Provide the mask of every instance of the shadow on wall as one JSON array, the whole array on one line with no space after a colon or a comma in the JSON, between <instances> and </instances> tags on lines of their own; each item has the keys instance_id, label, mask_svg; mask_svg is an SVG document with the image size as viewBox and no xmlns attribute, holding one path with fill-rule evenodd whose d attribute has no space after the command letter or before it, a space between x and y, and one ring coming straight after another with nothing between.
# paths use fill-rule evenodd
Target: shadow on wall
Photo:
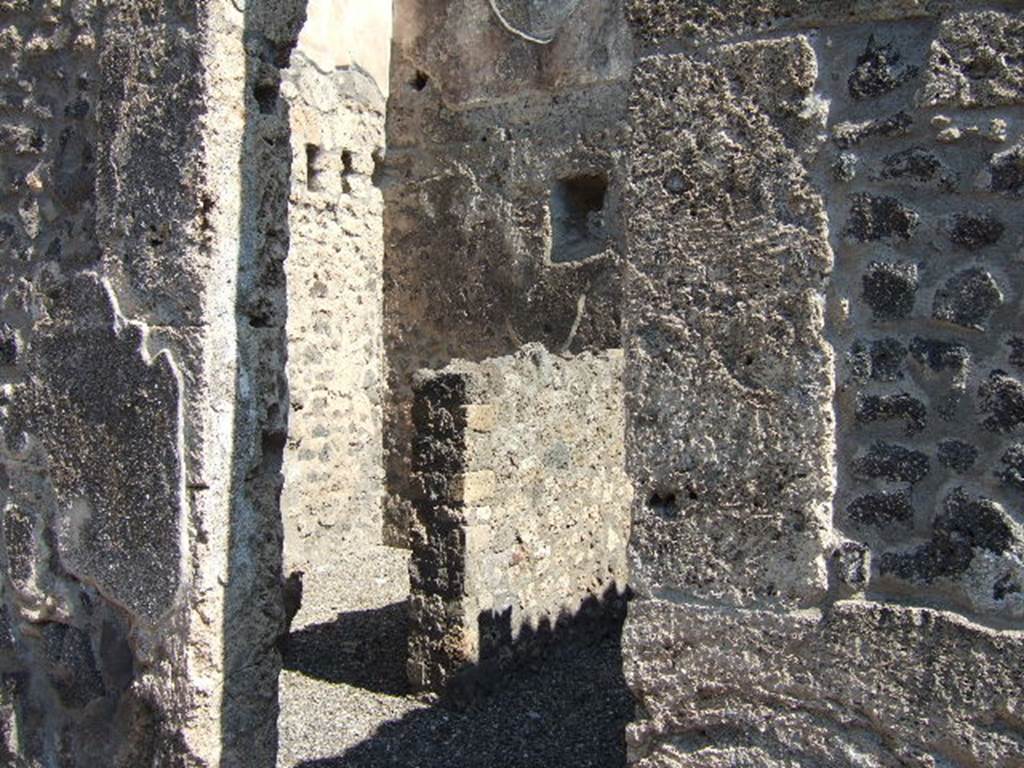
<instances>
[{"instance_id":1,"label":"shadow on wall","mask_svg":"<svg viewBox=\"0 0 1024 768\"><path fill-rule=\"evenodd\" d=\"M514 674L502 664L499 671L485 660L486 675L477 667L466 672L472 686L456 684L447 694L433 699L432 705L381 725L372 737L337 756L300 763L295 768L537 768L562 765L577 768L624 768L626 759L624 728L633 718L634 705L622 673L621 636L624 600L616 597L611 607L596 599L575 616L560 618L554 625L518 634ZM342 682L380 692L397 694L404 691L404 651L393 652L398 637L404 641L408 631L406 605L400 602L377 610L341 614L335 623L312 626L291 634L285 652L285 667L334 682ZM509 630L501 617L486 613L477 618L482 630L493 631L492 653L504 653L510 647L500 639ZM335 659L323 659L325 645L335 648Z\"/></svg>"}]
</instances>

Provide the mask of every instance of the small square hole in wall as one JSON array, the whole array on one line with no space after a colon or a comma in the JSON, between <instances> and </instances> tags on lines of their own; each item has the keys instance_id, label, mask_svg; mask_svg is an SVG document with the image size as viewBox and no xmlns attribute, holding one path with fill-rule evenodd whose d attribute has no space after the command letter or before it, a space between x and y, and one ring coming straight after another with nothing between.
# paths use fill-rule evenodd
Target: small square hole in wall
<instances>
[{"instance_id":1,"label":"small square hole in wall","mask_svg":"<svg viewBox=\"0 0 1024 768\"><path fill-rule=\"evenodd\" d=\"M323 187L321 174L323 170L323 164L322 153L320 147L314 144L306 144L306 168L307 188L311 191L321 191Z\"/></svg>"},{"instance_id":2,"label":"small square hole in wall","mask_svg":"<svg viewBox=\"0 0 1024 768\"><path fill-rule=\"evenodd\" d=\"M560 263L583 260L604 250L608 244L605 223L605 210L608 183L606 175L595 173L571 176L558 180L552 189L549 203L551 226L551 245L550 260L554 263Z\"/></svg>"}]
</instances>

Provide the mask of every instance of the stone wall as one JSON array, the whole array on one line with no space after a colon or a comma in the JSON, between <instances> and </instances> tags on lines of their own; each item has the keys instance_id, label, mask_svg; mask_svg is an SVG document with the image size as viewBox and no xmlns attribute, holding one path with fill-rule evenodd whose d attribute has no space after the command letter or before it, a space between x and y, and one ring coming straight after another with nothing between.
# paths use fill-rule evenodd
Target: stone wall
<instances>
[{"instance_id":1,"label":"stone wall","mask_svg":"<svg viewBox=\"0 0 1024 768\"><path fill-rule=\"evenodd\" d=\"M280 3L249 3L244 14L229 3L121 3L111 8L79 3L13 2L0 6L4 58L2 315L4 439L0 491L3 520L3 706L6 746L23 765L271 765L275 748L277 641L283 626L280 590L280 456L288 405L284 377L284 282L274 278L287 251L288 144L274 145L288 119L275 94L302 16L300 8Z\"/></svg>"},{"instance_id":2,"label":"stone wall","mask_svg":"<svg viewBox=\"0 0 1024 768\"><path fill-rule=\"evenodd\" d=\"M1012 212L1020 185L1022 15L1017 11L969 11L970 3L633 2L626 9L640 49L631 89L627 212L626 393L629 416L627 464L637 488L631 555L634 590L624 637L625 672L643 713L627 732L631 760L637 765L1016 765L1024 752L1020 691L1024 640L1020 609L1022 523L1015 465L1020 427L1020 226Z\"/></svg>"},{"instance_id":3,"label":"stone wall","mask_svg":"<svg viewBox=\"0 0 1024 768\"><path fill-rule=\"evenodd\" d=\"M285 528L285 570L321 571L320 579L330 579L332 555L349 542L377 543L381 540L383 347L381 334L382 200L373 175L383 156L384 102L377 85L358 69L321 70L299 44L282 90L290 105L292 170L289 214L290 246L286 267L288 290L288 377L290 401L289 432L284 458L285 483L281 502Z\"/></svg>"},{"instance_id":4,"label":"stone wall","mask_svg":"<svg viewBox=\"0 0 1024 768\"><path fill-rule=\"evenodd\" d=\"M952 14L936 26L887 25L859 51L849 46L822 60L822 66L848 80L834 99L830 119L832 146L822 154L821 173L828 181L836 261L830 331L837 350L837 409L841 452L835 522L846 535L866 544L872 563L866 588L873 593L1018 622L1024 618L1024 540L1020 535L1022 449L1019 433L1024 414L1020 325L1024 279L1020 253L1024 235L1019 209L1024 183L1020 121L1024 111L1024 67L1012 63L1024 49L1024 18L989 11ZM875 119L901 124L898 131L873 136L863 127Z\"/></svg>"},{"instance_id":5,"label":"stone wall","mask_svg":"<svg viewBox=\"0 0 1024 768\"><path fill-rule=\"evenodd\" d=\"M622 357L619 351L565 358L549 354L540 344L531 344L515 355L475 364L459 361L438 372L425 372L417 379L414 418L417 429L414 461L419 494L413 540L409 677L414 686L441 689L472 668L497 666L514 652L550 639L586 619L600 619L619 608L626 585L626 549L631 491L624 469L624 416L621 379Z\"/></svg>"},{"instance_id":6,"label":"stone wall","mask_svg":"<svg viewBox=\"0 0 1024 768\"><path fill-rule=\"evenodd\" d=\"M420 368L441 368L453 359L479 360L511 353L527 342L538 341L554 351L596 350L620 347L621 188L624 113L631 49L619 2L583 4L560 22L558 35L550 45L536 45L510 32L487 2L426 3L402 0L395 4L395 31L388 116L388 160L385 178L385 339L389 371L386 438L389 501L385 517L389 541L404 545L409 509L411 377Z\"/></svg>"}]
</instances>

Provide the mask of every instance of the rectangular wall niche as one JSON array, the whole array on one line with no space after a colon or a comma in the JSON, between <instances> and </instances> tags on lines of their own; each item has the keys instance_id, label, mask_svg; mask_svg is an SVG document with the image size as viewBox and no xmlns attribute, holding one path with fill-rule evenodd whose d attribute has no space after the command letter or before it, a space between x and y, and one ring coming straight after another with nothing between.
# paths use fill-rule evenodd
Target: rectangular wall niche
<instances>
[{"instance_id":1,"label":"rectangular wall niche","mask_svg":"<svg viewBox=\"0 0 1024 768\"><path fill-rule=\"evenodd\" d=\"M558 180L553 187L549 201L551 228L551 240L550 261L556 263L579 261L604 251L608 245L605 223L605 210L608 182L605 174L591 173L576 175Z\"/></svg>"}]
</instances>

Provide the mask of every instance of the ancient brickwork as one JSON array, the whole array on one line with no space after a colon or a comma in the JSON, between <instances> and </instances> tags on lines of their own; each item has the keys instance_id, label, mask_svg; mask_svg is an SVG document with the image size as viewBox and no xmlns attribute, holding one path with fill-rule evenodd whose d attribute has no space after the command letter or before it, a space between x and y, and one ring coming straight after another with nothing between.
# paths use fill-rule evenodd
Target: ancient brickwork
<instances>
[{"instance_id":1,"label":"ancient brickwork","mask_svg":"<svg viewBox=\"0 0 1024 768\"><path fill-rule=\"evenodd\" d=\"M457 362L439 372L420 375L413 415L416 423L415 479L418 487L413 543L409 677L416 687L442 688L471 667L492 667L587 618L600 619L617 609L626 586L626 549L631 491L624 469L622 357L618 351L567 358L552 355L539 345L527 345L519 354L476 364Z\"/></svg>"},{"instance_id":2,"label":"ancient brickwork","mask_svg":"<svg viewBox=\"0 0 1024 768\"><path fill-rule=\"evenodd\" d=\"M390 541L403 544L408 498L411 377L420 367L441 368L454 358L476 360L512 353L524 343L538 341L557 352L620 347L621 188L624 115L631 49L618 2L584 4L565 20L551 45L537 45L507 31L486 1L460 0L435 9L403 0L396 3L395 53L388 113L388 160L385 181L385 335L389 370L386 441L389 500L387 519ZM517 10L504 3L512 18Z\"/></svg>"},{"instance_id":3,"label":"ancient brickwork","mask_svg":"<svg viewBox=\"0 0 1024 768\"><path fill-rule=\"evenodd\" d=\"M624 317L630 426L626 460L638 489L631 546L635 590L624 638L625 673L644 713L627 733L632 761L641 766L790 765L1016 765L1024 752L1018 696L1024 645L1019 604L1022 529L1015 471L1019 425L1020 226L1014 213L1021 99L1020 10L969 11L970 3L634 2L626 10L640 46L629 103L632 135L625 203L629 260Z\"/></svg>"}]
</instances>

